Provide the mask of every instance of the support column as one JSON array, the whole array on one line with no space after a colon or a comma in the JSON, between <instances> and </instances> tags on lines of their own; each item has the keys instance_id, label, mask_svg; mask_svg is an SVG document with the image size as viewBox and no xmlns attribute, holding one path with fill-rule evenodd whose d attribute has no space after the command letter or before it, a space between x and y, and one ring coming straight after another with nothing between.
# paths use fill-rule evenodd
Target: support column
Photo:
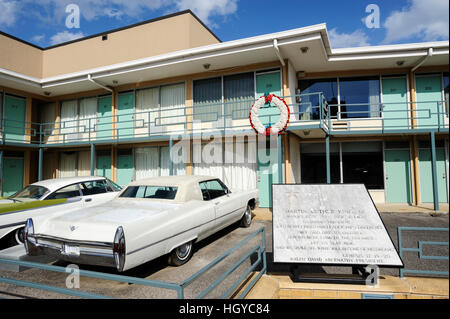
<instances>
[{"instance_id":1,"label":"support column","mask_svg":"<svg viewBox=\"0 0 450 319\"><path fill-rule=\"evenodd\" d=\"M26 150L25 152L24 150L24 157L23 176L23 185L24 187L30 184L30 174L31 156L31 152L30 150Z\"/></svg>"},{"instance_id":2,"label":"support column","mask_svg":"<svg viewBox=\"0 0 450 319\"><path fill-rule=\"evenodd\" d=\"M95 147L94 143L91 143L90 154L90 175L93 176L95 175Z\"/></svg>"},{"instance_id":3,"label":"support column","mask_svg":"<svg viewBox=\"0 0 450 319\"><path fill-rule=\"evenodd\" d=\"M412 141L412 156L413 162L412 160L413 174L413 186L414 204L416 205L420 205L421 203L420 186L420 174L418 148L418 144L417 137L418 136L414 135Z\"/></svg>"},{"instance_id":4,"label":"support column","mask_svg":"<svg viewBox=\"0 0 450 319\"><path fill-rule=\"evenodd\" d=\"M278 166L278 183L283 183L283 176L282 157L282 142L281 135L278 135L277 138L277 152L278 158L277 162Z\"/></svg>"},{"instance_id":5,"label":"support column","mask_svg":"<svg viewBox=\"0 0 450 319\"><path fill-rule=\"evenodd\" d=\"M43 176L43 149L41 146L39 149L38 170L38 181L41 181Z\"/></svg>"},{"instance_id":6,"label":"support column","mask_svg":"<svg viewBox=\"0 0 450 319\"><path fill-rule=\"evenodd\" d=\"M2 193L3 177L2 175L3 171L3 152L4 151L0 150L0 197Z\"/></svg>"},{"instance_id":7,"label":"support column","mask_svg":"<svg viewBox=\"0 0 450 319\"><path fill-rule=\"evenodd\" d=\"M117 153L115 148L114 145L112 145L111 150L111 177L114 182L117 182Z\"/></svg>"},{"instance_id":8,"label":"support column","mask_svg":"<svg viewBox=\"0 0 450 319\"><path fill-rule=\"evenodd\" d=\"M172 176L173 174L173 167L172 154L173 142L172 137L170 137L169 142L169 175Z\"/></svg>"},{"instance_id":9,"label":"support column","mask_svg":"<svg viewBox=\"0 0 450 319\"><path fill-rule=\"evenodd\" d=\"M436 159L435 138L435 133L431 131L430 135L431 143L431 156L432 172L433 190L433 194L434 210L437 211L439 210L438 186L437 183L437 172Z\"/></svg>"},{"instance_id":10,"label":"support column","mask_svg":"<svg viewBox=\"0 0 450 319\"><path fill-rule=\"evenodd\" d=\"M331 182L330 164L330 140L329 142L330 136L328 135L327 134L325 142L326 146L326 174L327 184L330 184Z\"/></svg>"},{"instance_id":11,"label":"support column","mask_svg":"<svg viewBox=\"0 0 450 319\"><path fill-rule=\"evenodd\" d=\"M290 135L285 133L284 138L284 145L283 145L285 157L284 156L285 174L285 183L288 184L292 183L292 169L290 153Z\"/></svg>"}]
</instances>

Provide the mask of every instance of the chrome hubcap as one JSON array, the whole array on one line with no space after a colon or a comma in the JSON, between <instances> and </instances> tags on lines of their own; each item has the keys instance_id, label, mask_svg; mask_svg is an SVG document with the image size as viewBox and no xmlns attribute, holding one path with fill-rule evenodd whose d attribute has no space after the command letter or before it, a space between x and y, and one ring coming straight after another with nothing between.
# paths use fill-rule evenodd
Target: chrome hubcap
<instances>
[{"instance_id":1,"label":"chrome hubcap","mask_svg":"<svg viewBox=\"0 0 450 319\"><path fill-rule=\"evenodd\" d=\"M247 209L245 213L246 224L247 223L248 225L251 221L252 215L251 217L251 212L250 208L247 207Z\"/></svg>"},{"instance_id":2,"label":"chrome hubcap","mask_svg":"<svg viewBox=\"0 0 450 319\"><path fill-rule=\"evenodd\" d=\"M182 260L186 258L189 254L191 249L191 245L190 243L186 243L177 248L176 253L178 258Z\"/></svg>"}]
</instances>

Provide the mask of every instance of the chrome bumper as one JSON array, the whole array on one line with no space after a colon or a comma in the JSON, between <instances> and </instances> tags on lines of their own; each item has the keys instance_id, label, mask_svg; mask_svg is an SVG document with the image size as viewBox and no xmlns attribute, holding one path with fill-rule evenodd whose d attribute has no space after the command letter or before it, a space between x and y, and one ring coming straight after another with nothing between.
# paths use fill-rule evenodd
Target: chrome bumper
<instances>
[{"instance_id":1,"label":"chrome bumper","mask_svg":"<svg viewBox=\"0 0 450 319\"><path fill-rule=\"evenodd\" d=\"M78 264L83 264L99 266L112 267L116 268L115 258L113 252L113 244L100 242L76 241L54 237L41 235L35 234L37 235L28 235L26 242L27 255L46 255L58 260L61 260ZM66 254L63 246L68 245L79 248L79 254Z\"/></svg>"}]
</instances>

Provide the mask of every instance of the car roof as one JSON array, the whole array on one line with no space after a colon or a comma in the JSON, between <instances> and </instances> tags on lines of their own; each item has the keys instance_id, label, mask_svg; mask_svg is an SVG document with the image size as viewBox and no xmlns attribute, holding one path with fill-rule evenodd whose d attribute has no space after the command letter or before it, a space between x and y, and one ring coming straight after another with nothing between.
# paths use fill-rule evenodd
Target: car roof
<instances>
[{"instance_id":1,"label":"car roof","mask_svg":"<svg viewBox=\"0 0 450 319\"><path fill-rule=\"evenodd\" d=\"M139 180L131 183L126 186L167 186L178 187L176 195L174 199L175 202L186 202L190 200L204 200L198 183L204 181L218 179L217 177L200 175L202 176L194 175L187 176L163 176ZM125 187L122 192L124 192L127 187Z\"/></svg>"},{"instance_id":2,"label":"car roof","mask_svg":"<svg viewBox=\"0 0 450 319\"><path fill-rule=\"evenodd\" d=\"M82 182L84 182L96 180L104 180L105 178L106 177L94 176L84 176L82 177L72 177L60 178L43 180L38 182L33 183L32 185L42 186L45 187L51 191L53 191L65 186Z\"/></svg>"}]
</instances>

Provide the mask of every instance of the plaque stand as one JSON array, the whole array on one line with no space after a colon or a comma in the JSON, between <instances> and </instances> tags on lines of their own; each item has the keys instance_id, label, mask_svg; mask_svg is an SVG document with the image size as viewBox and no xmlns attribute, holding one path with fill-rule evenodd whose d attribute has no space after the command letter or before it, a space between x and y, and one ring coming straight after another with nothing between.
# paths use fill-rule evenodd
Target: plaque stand
<instances>
[{"instance_id":1,"label":"plaque stand","mask_svg":"<svg viewBox=\"0 0 450 319\"><path fill-rule=\"evenodd\" d=\"M292 278L293 282L318 283L346 284L366 285L368 276L370 275L363 266L352 266L352 274L337 274L315 273L302 273L300 270L298 265L293 265L295 266L291 266L291 270ZM369 284L374 284L374 279L373 278Z\"/></svg>"}]
</instances>

